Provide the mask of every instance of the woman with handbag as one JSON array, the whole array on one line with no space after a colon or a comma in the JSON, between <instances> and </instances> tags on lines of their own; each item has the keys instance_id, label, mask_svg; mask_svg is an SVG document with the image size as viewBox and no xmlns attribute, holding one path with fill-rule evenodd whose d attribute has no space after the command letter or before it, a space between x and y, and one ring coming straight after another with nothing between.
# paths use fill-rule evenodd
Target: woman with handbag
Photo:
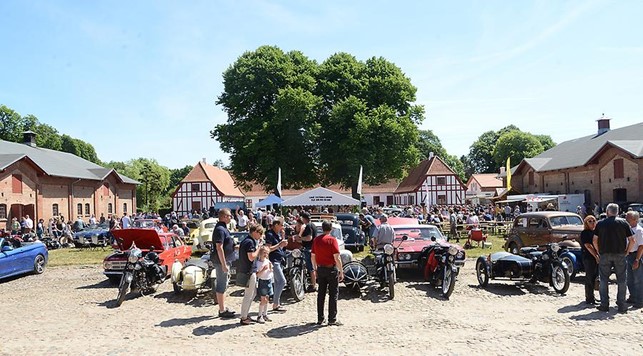
<instances>
[{"instance_id":1,"label":"woman with handbag","mask_svg":"<svg viewBox=\"0 0 643 356\"><path fill-rule=\"evenodd\" d=\"M249 236L242 241L239 246L239 259L237 263L236 285L245 287L241 310L241 317L240 324L245 325L251 324L252 322L248 315L253 301L256 294L256 286L257 280L255 266L254 262L258 254L258 242L262 237L264 233L263 225L254 224L249 227Z\"/></svg>"}]
</instances>

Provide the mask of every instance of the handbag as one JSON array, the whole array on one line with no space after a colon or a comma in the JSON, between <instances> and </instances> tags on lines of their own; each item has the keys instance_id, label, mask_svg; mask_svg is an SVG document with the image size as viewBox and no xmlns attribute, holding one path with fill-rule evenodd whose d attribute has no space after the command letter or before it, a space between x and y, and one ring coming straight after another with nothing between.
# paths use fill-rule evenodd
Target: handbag
<instances>
[{"instance_id":1,"label":"handbag","mask_svg":"<svg viewBox=\"0 0 643 356\"><path fill-rule=\"evenodd\" d=\"M249 286L249 282L251 274L252 273L248 273L242 272L237 271L236 276L235 284L238 286L246 288Z\"/></svg>"}]
</instances>

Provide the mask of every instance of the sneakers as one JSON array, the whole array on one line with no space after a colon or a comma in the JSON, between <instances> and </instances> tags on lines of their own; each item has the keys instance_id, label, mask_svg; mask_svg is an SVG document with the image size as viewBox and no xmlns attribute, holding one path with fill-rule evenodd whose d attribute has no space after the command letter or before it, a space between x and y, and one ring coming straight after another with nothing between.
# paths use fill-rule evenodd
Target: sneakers
<instances>
[{"instance_id":1,"label":"sneakers","mask_svg":"<svg viewBox=\"0 0 643 356\"><path fill-rule=\"evenodd\" d=\"M626 307L619 307L618 309L618 313L623 314L627 314L628 308Z\"/></svg>"},{"instance_id":2,"label":"sneakers","mask_svg":"<svg viewBox=\"0 0 643 356\"><path fill-rule=\"evenodd\" d=\"M275 312L286 312L287 310L287 309L280 305L275 308L273 306L272 311Z\"/></svg>"},{"instance_id":3,"label":"sneakers","mask_svg":"<svg viewBox=\"0 0 643 356\"><path fill-rule=\"evenodd\" d=\"M317 291L317 288L312 286L309 286L306 291L308 293L312 293Z\"/></svg>"},{"instance_id":4,"label":"sneakers","mask_svg":"<svg viewBox=\"0 0 643 356\"><path fill-rule=\"evenodd\" d=\"M338 320L332 320L334 321L330 321L329 320L328 325L333 326L341 326L344 324L342 323Z\"/></svg>"},{"instance_id":5,"label":"sneakers","mask_svg":"<svg viewBox=\"0 0 643 356\"><path fill-rule=\"evenodd\" d=\"M256 320L257 323L263 324L265 323L264 319L262 315L259 315Z\"/></svg>"},{"instance_id":6,"label":"sneakers","mask_svg":"<svg viewBox=\"0 0 643 356\"><path fill-rule=\"evenodd\" d=\"M235 312L226 308L224 311L220 311L218 312L218 316L221 318L232 318L235 316Z\"/></svg>"},{"instance_id":7,"label":"sneakers","mask_svg":"<svg viewBox=\"0 0 643 356\"><path fill-rule=\"evenodd\" d=\"M267 322L271 322L272 320L267 316L269 315L265 314L262 317L263 321Z\"/></svg>"},{"instance_id":8,"label":"sneakers","mask_svg":"<svg viewBox=\"0 0 643 356\"><path fill-rule=\"evenodd\" d=\"M609 311L609 308L610 307L601 305L597 307L597 309L598 311L607 312Z\"/></svg>"},{"instance_id":9,"label":"sneakers","mask_svg":"<svg viewBox=\"0 0 643 356\"><path fill-rule=\"evenodd\" d=\"M316 324L321 326L322 325L327 322L326 321L325 319L320 319L322 320L318 320Z\"/></svg>"}]
</instances>

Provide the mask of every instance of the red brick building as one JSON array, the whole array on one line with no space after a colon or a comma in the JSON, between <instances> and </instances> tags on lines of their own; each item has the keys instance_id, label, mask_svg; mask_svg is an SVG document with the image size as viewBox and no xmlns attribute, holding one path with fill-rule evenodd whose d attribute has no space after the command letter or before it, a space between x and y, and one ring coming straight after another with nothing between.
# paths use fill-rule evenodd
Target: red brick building
<instances>
[{"instance_id":1,"label":"red brick building","mask_svg":"<svg viewBox=\"0 0 643 356\"><path fill-rule=\"evenodd\" d=\"M136 186L138 182L122 175L112 169L105 168L69 153L36 147L34 134L28 131L25 135L25 143L17 143L0 140L0 228L5 228L12 218L28 215L35 221L39 219L47 220L55 216L62 216L67 220L81 217L86 221L92 214L98 217L102 215L131 213L136 211Z\"/></svg>"}]
</instances>

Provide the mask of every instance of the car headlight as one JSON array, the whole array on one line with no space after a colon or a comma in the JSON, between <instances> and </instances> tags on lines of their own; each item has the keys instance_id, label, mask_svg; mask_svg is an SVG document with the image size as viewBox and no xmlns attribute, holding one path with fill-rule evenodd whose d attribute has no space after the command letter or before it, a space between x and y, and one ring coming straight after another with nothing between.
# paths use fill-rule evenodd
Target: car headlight
<instances>
[{"instance_id":1,"label":"car headlight","mask_svg":"<svg viewBox=\"0 0 643 356\"><path fill-rule=\"evenodd\" d=\"M394 251L394 249L392 245L390 244L386 244L383 249L384 249L385 254L390 255L392 255Z\"/></svg>"},{"instance_id":2,"label":"car headlight","mask_svg":"<svg viewBox=\"0 0 643 356\"><path fill-rule=\"evenodd\" d=\"M458 251L457 247L453 246L450 246L448 250L448 253L451 255L455 256L458 252Z\"/></svg>"},{"instance_id":3,"label":"car headlight","mask_svg":"<svg viewBox=\"0 0 643 356\"><path fill-rule=\"evenodd\" d=\"M302 253L300 249L293 249L291 253L294 258L300 258L302 255Z\"/></svg>"},{"instance_id":4,"label":"car headlight","mask_svg":"<svg viewBox=\"0 0 643 356\"><path fill-rule=\"evenodd\" d=\"M112 262L110 261L105 261L103 264L103 266L105 270L109 270L112 269Z\"/></svg>"},{"instance_id":5,"label":"car headlight","mask_svg":"<svg viewBox=\"0 0 643 356\"><path fill-rule=\"evenodd\" d=\"M411 254L406 254L406 260L411 260L412 258Z\"/></svg>"},{"instance_id":6,"label":"car headlight","mask_svg":"<svg viewBox=\"0 0 643 356\"><path fill-rule=\"evenodd\" d=\"M139 258L137 256L133 254L129 254L128 258L128 262L133 264L137 262Z\"/></svg>"},{"instance_id":7,"label":"car headlight","mask_svg":"<svg viewBox=\"0 0 643 356\"><path fill-rule=\"evenodd\" d=\"M465 258L464 257L465 254L464 251L459 251L456 256L459 259Z\"/></svg>"},{"instance_id":8,"label":"car headlight","mask_svg":"<svg viewBox=\"0 0 643 356\"><path fill-rule=\"evenodd\" d=\"M140 249L136 248L135 248L131 250L128 256L128 261L131 263L136 263L141 256L142 256L142 252Z\"/></svg>"},{"instance_id":9,"label":"car headlight","mask_svg":"<svg viewBox=\"0 0 643 356\"><path fill-rule=\"evenodd\" d=\"M551 246L552 251L556 253L560 250L560 245L556 243L552 243Z\"/></svg>"}]
</instances>

